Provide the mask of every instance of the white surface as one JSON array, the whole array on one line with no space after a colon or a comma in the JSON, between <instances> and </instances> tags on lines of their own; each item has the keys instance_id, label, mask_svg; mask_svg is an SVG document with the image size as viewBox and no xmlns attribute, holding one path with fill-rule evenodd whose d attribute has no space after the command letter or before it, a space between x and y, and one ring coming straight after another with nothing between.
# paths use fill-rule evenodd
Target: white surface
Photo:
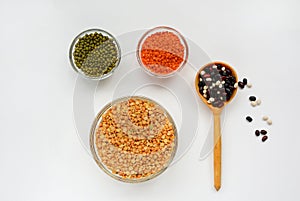
<instances>
[{"instance_id":1,"label":"white surface","mask_svg":"<svg viewBox=\"0 0 300 201\"><path fill-rule=\"evenodd\" d=\"M300 152L298 128L298 105L300 81L299 77L300 25L299 1L182 1L75 1L32 1L0 1L0 64L2 77L0 81L1 100L0 155L0 200L7 201L74 200L188 200L250 200L299 200L300 196L297 192L300 176ZM223 135L223 183L220 192L214 192L212 180L212 157L199 161L200 151L205 139L203 135L208 131L201 131L189 152L177 163L156 179L146 183L135 185L124 184L113 180L99 170L83 148L76 134L73 118L72 101L76 75L72 70L68 61L68 49L73 37L82 30L92 27L101 27L117 35L137 29L148 28L159 25L167 25L175 27L205 50L213 60L226 60L237 69L240 77L247 76L253 84L253 89L241 91L228 109ZM264 145L253 135L253 128L243 119L248 113L256 117L256 125L263 126L259 118L266 113L274 120L270 132L270 138ZM246 100L250 93L261 97L262 101L260 108L251 108ZM201 104L202 115L209 117L209 111Z\"/></svg>"}]
</instances>

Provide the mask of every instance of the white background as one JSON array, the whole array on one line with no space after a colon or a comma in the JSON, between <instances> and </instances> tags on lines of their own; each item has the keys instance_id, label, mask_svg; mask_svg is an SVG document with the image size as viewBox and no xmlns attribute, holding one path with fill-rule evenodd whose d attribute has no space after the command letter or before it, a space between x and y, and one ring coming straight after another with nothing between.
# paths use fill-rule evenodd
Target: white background
<instances>
[{"instance_id":1,"label":"white background","mask_svg":"<svg viewBox=\"0 0 300 201\"><path fill-rule=\"evenodd\" d=\"M300 200L300 196L297 192L300 178L300 139L298 131L300 87L299 73L300 33L300 1L214 1L180 1L176 0L168 1L155 0L149 1L134 0L128 1L61 1L57 0L39 1L2 1L0 3L0 65L1 69L0 90L1 94L0 105L0 201L103 200L232 200L259 201ZM211 156L199 162L199 154L205 140L201 124L198 136L188 153L162 175L152 181L136 185L125 184L115 181L100 171L91 158L83 148L77 136L73 118L73 91L77 75L70 67L68 59L68 49L73 37L83 30L92 27L99 27L118 35L138 29L150 28L159 25L168 25L176 28L206 51L212 59L227 61L237 69L240 77L247 76L254 86L251 90L240 91L232 104L228 106L226 120L223 130L223 174L222 187L219 192L215 192L213 185ZM269 131L269 140L264 144L253 133L254 126L265 126ZM247 98L251 93L260 96L263 102L259 108L250 108ZM270 128L259 120L264 113L272 117L274 123ZM243 119L248 113L255 117L255 122L250 125ZM208 109L201 105L202 114L210 118Z\"/></svg>"}]
</instances>

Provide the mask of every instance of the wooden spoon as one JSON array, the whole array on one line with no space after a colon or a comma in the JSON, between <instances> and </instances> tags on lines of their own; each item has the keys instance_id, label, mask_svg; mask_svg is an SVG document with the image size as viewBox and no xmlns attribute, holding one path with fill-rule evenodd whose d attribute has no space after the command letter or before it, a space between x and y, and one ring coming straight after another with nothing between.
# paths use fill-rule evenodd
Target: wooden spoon
<instances>
[{"instance_id":1,"label":"wooden spoon","mask_svg":"<svg viewBox=\"0 0 300 201\"><path fill-rule=\"evenodd\" d=\"M224 102L223 106L219 108L218 107L214 107L213 105L208 103L206 98L203 97L199 90L199 86L198 85L200 77L200 72L204 69L209 66L220 64L226 68L230 69L232 73L232 77L233 75L236 79L236 82L238 82L238 78L236 73L234 69L229 65L223 62L217 61L206 64L201 68L200 68L196 75L195 82L196 92L197 90L198 95L201 99L209 108L212 112L214 116L214 186L217 191L221 188L221 138L220 119L220 115L224 107L232 100L235 95L237 91L237 88L235 88L229 100Z\"/></svg>"}]
</instances>

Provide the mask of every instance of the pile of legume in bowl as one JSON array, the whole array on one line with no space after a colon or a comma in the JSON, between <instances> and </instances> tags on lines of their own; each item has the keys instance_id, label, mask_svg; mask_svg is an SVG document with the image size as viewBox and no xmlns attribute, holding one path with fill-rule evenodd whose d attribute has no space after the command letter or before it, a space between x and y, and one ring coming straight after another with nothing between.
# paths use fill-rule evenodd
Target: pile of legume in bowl
<instances>
[{"instance_id":1,"label":"pile of legume in bowl","mask_svg":"<svg viewBox=\"0 0 300 201\"><path fill-rule=\"evenodd\" d=\"M91 29L84 31L77 36L76 36L71 45L69 53L69 58L72 66L74 70L84 77L90 79L101 80L109 77L118 66L120 62L121 56L121 52L120 47L115 37L109 33L103 30L99 29Z\"/></svg>"},{"instance_id":2,"label":"pile of legume in bowl","mask_svg":"<svg viewBox=\"0 0 300 201\"><path fill-rule=\"evenodd\" d=\"M140 65L146 72L157 77L169 77L173 75L182 69L186 63L188 58L188 46L186 41L184 37L176 30L169 27L161 26L149 30L142 36L138 44L137 51L137 58Z\"/></svg>"},{"instance_id":3,"label":"pile of legume in bowl","mask_svg":"<svg viewBox=\"0 0 300 201\"><path fill-rule=\"evenodd\" d=\"M90 135L90 147L94 158L99 167L110 176L118 180L131 183L135 183L145 181L154 178L163 172L170 164L175 154L177 147L177 131L174 122L169 114L162 106L150 99L138 96L126 97L118 99L107 105L98 113L93 123Z\"/></svg>"}]
</instances>

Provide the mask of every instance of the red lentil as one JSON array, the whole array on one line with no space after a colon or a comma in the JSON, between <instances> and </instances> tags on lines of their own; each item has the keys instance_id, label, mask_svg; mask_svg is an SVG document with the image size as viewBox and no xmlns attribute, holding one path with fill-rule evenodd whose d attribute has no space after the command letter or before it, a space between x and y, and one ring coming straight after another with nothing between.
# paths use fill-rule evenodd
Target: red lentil
<instances>
[{"instance_id":1,"label":"red lentil","mask_svg":"<svg viewBox=\"0 0 300 201\"><path fill-rule=\"evenodd\" d=\"M156 74L160 74L164 75L172 73L180 67L184 59L184 55L185 49L178 36L171 32L167 31L158 32L151 35L146 38L142 45L140 57L141 57L142 64L152 72Z\"/></svg>"}]
</instances>

